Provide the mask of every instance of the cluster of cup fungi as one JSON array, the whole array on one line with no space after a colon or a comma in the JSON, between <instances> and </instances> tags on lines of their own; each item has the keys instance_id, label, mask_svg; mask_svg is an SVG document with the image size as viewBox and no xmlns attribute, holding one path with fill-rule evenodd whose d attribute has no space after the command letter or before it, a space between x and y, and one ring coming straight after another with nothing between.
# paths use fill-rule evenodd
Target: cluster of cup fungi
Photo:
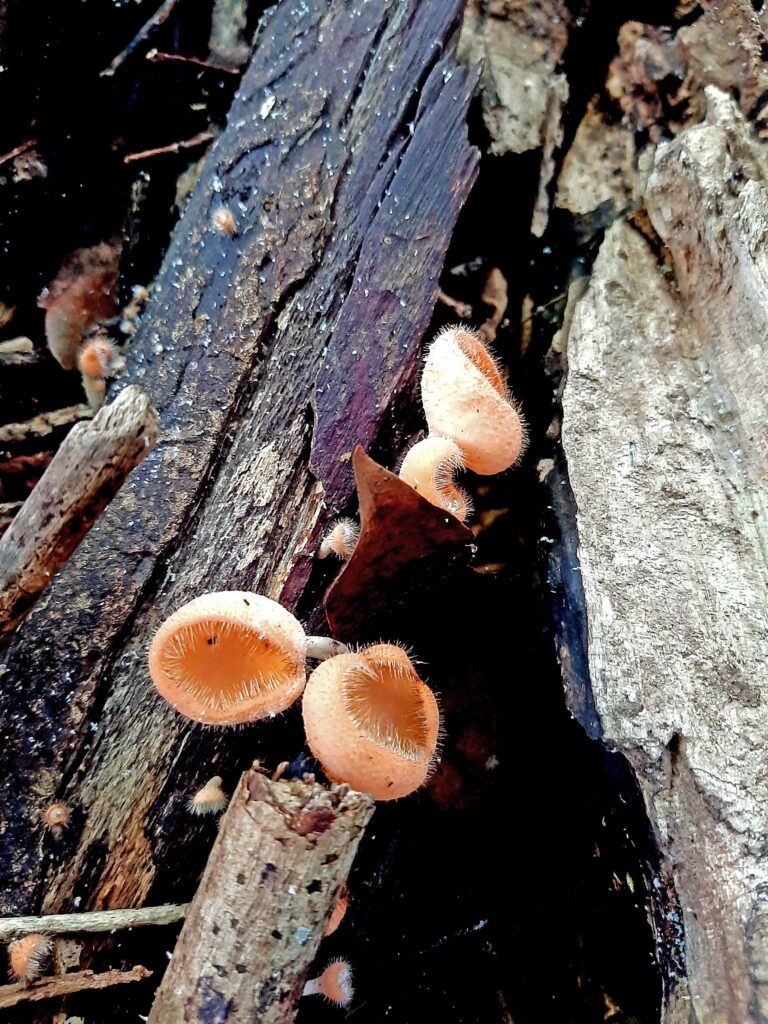
<instances>
[{"instance_id":1,"label":"cluster of cup fungi","mask_svg":"<svg viewBox=\"0 0 768 1024\"><path fill-rule=\"evenodd\" d=\"M200 595L173 613L157 630L149 650L149 672L156 689L177 712L205 725L228 726L273 717L303 697L302 712L308 746L329 778L382 801L404 798L423 785L437 765L442 719L435 695L420 677L407 651L396 643L380 643L353 650L330 638L307 636L299 621L276 601L240 590ZM463 522L472 514L471 502L454 477L465 468L482 475L498 474L517 462L526 444L525 422L508 392L500 370L478 334L461 325L442 331L430 346L420 386L429 435L407 451L398 475L426 499ZM9 947L11 970L18 979L30 981L38 977L53 947L47 936L36 934L19 939ZM351 967L346 960L333 960L319 977L306 982L304 995L319 994L342 1007L348 1005L353 995ZM360 532L356 522L345 518L336 522L320 544L318 556L350 557ZM190 812L202 815L219 813L228 804L220 776L213 777L190 799ZM58 803L46 810L46 824L55 831L67 826L68 810ZM347 908L346 894L337 903L326 926L325 935L336 929ZM307 660L319 662L308 677ZM235 230L227 221L219 230Z\"/></svg>"}]
</instances>

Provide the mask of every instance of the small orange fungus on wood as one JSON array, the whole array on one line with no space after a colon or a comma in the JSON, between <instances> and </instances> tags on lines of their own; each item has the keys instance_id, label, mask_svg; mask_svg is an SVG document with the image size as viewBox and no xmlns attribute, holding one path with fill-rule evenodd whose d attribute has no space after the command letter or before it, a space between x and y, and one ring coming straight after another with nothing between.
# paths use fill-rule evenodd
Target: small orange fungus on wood
<instances>
[{"instance_id":1,"label":"small orange fungus on wood","mask_svg":"<svg viewBox=\"0 0 768 1024\"><path fill-rule=\"evenodd\" d=\"M338 959L330 962L319 977L306 982L302 995L321 995L334 1004L345 1007L352 1001L354 991L351 966L347 960Z\"/></svg>"},{"instance_id":2,"label":"small orange fungus on wood","mask_svg":"<svg viewBox=\"0 0 768 1024\"><path fill-rule=\"evenodd\" d=\"M461 449L452 439L431 435L410 448L403 459L398 476L434 505L449 512L462 522L466 521L472 511L470 499L463 489L454 483L454 474L465 468Z\"/></svg>"},{"instance_id":3,"label":"small orange fungus on wood","mask_svg":"<svg viewBox=\"0 0 768 1024\"><path fill-rule=\"evenodd\" d=\"M18 980L33 981L41 976L45 963L53 949L53 944L51 938L39 933L33 933L10 943L8 949L11 972Z\"/></svg>"},{"instance_id":4,"label":"small orange fungus on wood","mask_svg":"<svg viewBox=\"0 0 768 1024\"><path fill-rule=\"evenodd\" d=\"M513 465L521 456L527 440L526 425L518 409L510 397L498 367L478 335L470 329L460 326L448 328L439 334L430 347L422 376L422 400L430 433L453 439L463 452L465 465L474 472L484 475L499 473Z\"/></svg>"},{"instance_id":5,"label":"small orange fungus on wood","mask_svg":"<svg viewBox=\"0 0 768 1024\"><path fill-rule=\"evenodd\" d=\"M67 826L70 816L70 811L68 806L64 803L53 803L46 808L43 816L46 825L56 832Z\"/></svg>"},{"instance_id":6,"label":"small orange fungus on wood","mask_svg":"<svg viewBox=\"0 0 768 1024\"><path fill-rule=\"evenodd\" d=\"M318 558L323 559L330 555L334 555L341 559L346 560L352 555L360 536L360 526L350 518L340 518L332 526L323 539L318 550Z\"/></svg>"},{"instance_id":7,"label":"small orange fungus on wood","mask_svg":"<svg viewBox=\"0 0 768 1024\"><path fill-rule=\"evenodd\" d=\"M212 815L221 811L227 806L228 798L222 787L222 777L214 776L192 797L189 803L189 810L194 814L199 816Z\"/></svg>"},{"instance_id":8,"label":"small orange fungus on wood","mask_svg":"<svg viewBox=\"0 0 768 1024\"><path fill-rule=\"evenodd\" d=\"M212 211L212 222L215 229L233 237L236 233L236 224L232 213L227 207L221 206Z\"/></svg>"},{"instance_id":9,"label":"small orange fungus on wood","mask_svg":"<svg viewBox=\"0 0 768 1024\"><path fill-rule=\"evenodd\" d=\"M345 888L334 905L325 927L323 935L326 937L332 934L337 930L346 914L349 904L349 895Z\"/></svg>"},{"instance_id":10,"label":"small orange fungus on wood","mask_svg":"<svg viewBox=\"0 0 768 1024\"><path fill-rule=\"evenodd\" d=\"M101 243L90 248L76 250L67 257L49 288L38 298L38 306L46 310L45 323L46 337L50 351L63 368L68 370L74 367L77 350L88 327L111 318L115 314L119 255L119 249L108 243Z\"/></svg>"},{"instance_id":11,"label":"small orange fungus on wood","mask_svg":"<svg viewBox=\"0 0 768 1024\"><path fill-rule=\"evenodd\" d=\"M149 671L155 685L161 694L175 709L188 717L207 724L225 725L251 721L275 715L286 709L299 697L305 686L307 638L298 620L275 601L247 592L233 591L207 594L190 601L164 622L153 639L149 653Z\"/></svg>"},{"instance_id":12,"label":"small orange fungus on wood","mask_svg":"<svg viewBox=\"0 0 768 1024\"><path fill-rule=\"evenodd\" d=\"M355 654L342 655L325 662L314 671L307 685L303 705L304 724L310 748L331 780L344 783L379 800L389 800L408 795L424 783L435 765L440 729L440 714L435 696L419 677L407 654L398 646L378 643Z\"/></svg>"}]
</instances>

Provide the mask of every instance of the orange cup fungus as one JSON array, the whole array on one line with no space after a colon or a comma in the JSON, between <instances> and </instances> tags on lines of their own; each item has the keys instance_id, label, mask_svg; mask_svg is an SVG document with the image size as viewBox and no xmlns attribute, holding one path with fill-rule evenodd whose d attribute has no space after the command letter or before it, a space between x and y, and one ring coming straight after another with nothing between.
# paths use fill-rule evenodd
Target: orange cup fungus
<instances>
[{"instance_id":1,"label":"orange cup fungus","mask_svg":"<svg viewBox=\"0 0 768 1024\"><path fill-rule=\"evenodd\" d=\"M8 949L10 968L12 975L21 981L31 982L40 977L44 967L53 949L53 942L49 937L39 933L33 933L10 943Z\"/></svg>"},{"instance_id":2,"label":"orange cup fungus","mask_svg":"<svg viewBox=\"0 0 768 1024\"><path fill-rule=\"evenodd\" d=\"M307 638L298 620L275 601L248 592L233 591L207 594L192 600L174 613L163 623L153 639L149 653L149 671L156 688L175 709L190 718L207 724L228 725L274 716L289 707L301 695L306 683Z\"/></svg>"},{"instance_id":3,"label":"orange cup fungus","mask_svg":"<svg viewBox=\"0 0 768 1024\"><path fill-rule=\"evenodd\" d=\"M330 778L372 795L377 800L397 799L413 792L425 782L435 764L440 730L440 714L435 696L419 677L406 652L394 645L378 644L356 653L341 655L322 663L309 678L303 701L303 715L308 744Z\"/></svg>"},{"instance_id":4,"label":"orange cup fungus","mask_svg":"<svg viewBox=\"0 0 768 1024\"><path fill-rule=\"evenodd\" d=\"M321 975L317 978L307 981L303 990L303 995L322 995L330 1002L339 1006L346 1007L352 1000L354 993L352 969L348 961L341 959L337 959L330 962Z\"/></svg>"},{"instance_id":5,"label":"orange cup fungus","mask_svg":"<svg viewBox=\"0 0 768 1024\"><path fill-rule=\"evenodd\" d=\"M360 534L360 526L350 518L339 518L331 527L325 535L318 549L318 558L323 559L333 555L344 560L348 559L352 554L358 542Z\"/></svg>"},{"instance_id":6,"label":"orange cup fungus","mask_svg":"<svg viewBox=\"0 0 768 1024\"><path fill-rule=\"evenodd\" d=\"M526 426L521 414L509 395L498 367L478 335L470 329L461 326L448 328L439 334L430 347L422 376L422 400L430 433L453 439L462 451L466 467L483 476L499 473L513 465L520 457L526 442Z\"/></svg>"},{"instance_id":7,"label":"orange cup fungus","mask_svg":"<svg viewBox=\"0 0 768 1024\"><path fill-rule=\"evenodd\" d=\"M400 479L408 484L430 503L451 513L463 523L471 513L472 509L468 495L454 483L454 474L464 468L462 451L454 441L444 437L430 435L410 448L403 459L399 473Z\"/></svg>"}]
</instances>

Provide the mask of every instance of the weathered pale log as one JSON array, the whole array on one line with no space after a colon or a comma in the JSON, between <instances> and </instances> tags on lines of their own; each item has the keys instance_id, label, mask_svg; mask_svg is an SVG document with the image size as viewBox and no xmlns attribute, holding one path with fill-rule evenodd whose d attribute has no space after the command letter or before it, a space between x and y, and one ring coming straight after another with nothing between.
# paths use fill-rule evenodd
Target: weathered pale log
<instances>
[{"instance_id":1,"label":"weathered pale log","mask_svg":"<svg viewBox=\"0 0 768 1024\"><path fill-rule=\"evenodd\" d=\"M685 957L687 987L667 975L666 1019L739 1023L768 1017L768 723L764 709L768 694L768 488L765 411L768 406L765 341L768 331L768 265L763 242L768 215L768 194L736 110L722 94L710 93L710 124L689 129L658 153L648 192L648 208L673 257L679 293L643 237L624 224L616 224L605 237L588 290L575 309L568 337L568 381L564 398L563 440L578 511L579 566L588 618L588 674L585 678L603 741L626 754L636 773L683 911L678 943ZM592 727L587 705L571 700L574 713ZM664 878L655 879L656 901L663 896Z\"/></svg>"},{"instance_id":2,"label":"weathered pale log","mask_svg":"<svg viewBox=\"0 0 768 1024\"><path fill-rule=\"evenodd\" d=\"M92 421L74 426L56 453L52 461L0 540L0 635L12 631L70 556L131 472L152 451L157 435L157 416L146 394L136 386L125 389L110 405L103 408Z\"/></svg>"},{"instance_id":3,"label":"weathered pale log","mask_svg":"<svg viewBox=\"0 0 768 1024\"><path fill-rule=\"evenodd\" d=\"M213 148L178 228L139 330L130 344L124 381L145 386L161 416L160 442L28 617L5 651L0 710L8 727L0 746L0 801L15 808L0 841L0 905L5 913L70 910L76 893L85 908L127 906L167 899L196 878L205 850L204 823L191 823L185 801L214 770L231 778L274 737L276 762L298 753L300 726L287 748L285 723L236 733L193 726L162 703L148 681L145 653L162 618L202 590L256 589L294 608L309 575L326 502L334 511L349 498L353 482L345 452L375 436L394 393L411 378L436 297L439 271L460 208L475 178L477 153L468 143L465 120L475 77L455 64L453 53L462 2L285 0L268 12L225 130ZM45 832L42 811L55 798L73 809L69 829L57 844ZM315 458L330 473L321 486L307 469L315 382L318 389ZM212 212L223 204L231 209L238 227L234 237L213 228ZM338 383L358 381L351 407L338 397Z\"/></svg>"},{"instance_id":4,"label":"weathered pale log","mask_svg":"<svg viewBox=\"0 0 768 1024\"><path fill-rule=\"evenodd\" d=\"M327 920L345 883L361 837L375 806L370 798L344 787L327 787L299 780L273 782L254 770L243 775L221 824L220 832L149 1016L150 1024L194 1024L215 1008L217 1022L258 1020L262 1024L286 1024L293 1019L306 976L318 950Z\"/></svg>"}]
</instances>

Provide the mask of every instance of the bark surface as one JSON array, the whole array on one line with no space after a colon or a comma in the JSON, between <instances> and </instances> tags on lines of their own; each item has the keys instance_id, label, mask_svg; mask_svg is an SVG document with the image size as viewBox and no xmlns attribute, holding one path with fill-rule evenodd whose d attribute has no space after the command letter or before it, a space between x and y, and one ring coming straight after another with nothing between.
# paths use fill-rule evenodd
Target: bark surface
<instances>
[{"instance_id":1,"label":"bark surface","mask_svg":"<svg viewBox=\"0 0 768 1024\"><path fill-rule=\"evenodd\" d=\"M1 910L8 913L118 907L142 904L161 871L163 889L196 870L177 856L190 825L185 800L233 746L231 734L196 728L163 705L148 682L145 655L153 632L168 613L206 589L253 589L294 606L306 583L321 522L351 495L351 471L346 452L373 439L392 396L412 374L437 293L438 275L457 215L475 176L476 152L468 145L465 120L475 75L455 64L453 52L462 5L458 0L432 6L409 0L331 4L288 0L265 15L254 57L237 94L227 128L207 158L200 180L174 236L141 328L132 343L123 384L139 383L149 395L161 419L158 445L109 508L9 644L2 663L2 803L15 809L0 835ZM70 828L58 844L45 833L41 812L55 799L72 808ZM224 204L238 225L234 238L212 227L212 213ZM322 483L307 468L316 401L314 458Z\"/></svg>"},{"instance_id":2,"label":"bark surface","mask_svg":"<svg viewBox=\"0 0 768 1024\"><path fill-rule=\"evenodd\" d=\"M710 86L708 119L658 150L645 197L652 221L672 256L675 280L666 275L646 238L625 223L616 223L605 237L587 292L576 307L568 336L568 381L564 397L563 440L578 511L578 564L587 612L590 692L601 740L623 752L634 767L681 905L683 922L675 923L687 963L688 989L669 978L667 1019L740 1022L765 1020L768 1015L768 868L764 851L768 826L768 727L764 709L768 694L768 486L765 412L768 395L764 350L768 325L767 264L764 249L768 204L763 165L734 103ZM571 701L574 712L586 720L585 709Z\"/></svg>"}]
</instances>

